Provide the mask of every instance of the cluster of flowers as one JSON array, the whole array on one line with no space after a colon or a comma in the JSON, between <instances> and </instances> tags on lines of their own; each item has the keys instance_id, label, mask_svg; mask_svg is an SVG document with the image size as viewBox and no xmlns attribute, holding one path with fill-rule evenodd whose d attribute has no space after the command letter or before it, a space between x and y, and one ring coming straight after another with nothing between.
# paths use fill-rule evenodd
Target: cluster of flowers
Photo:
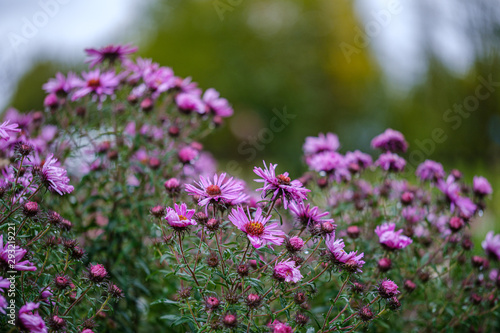
<instances>
[{"instance_id":1,"label":"cluster of flowers","mask_svg":"<svg viewBox=\"0 0 500 333\"><path fill-rule=\"evenodd\" d=\"M53 210L47 209L43 200L51 195L65 195L73 192L74 188L69 183L67 172L52 154L43 157L42 153L51 143L57 132L52 126L42 126L44 116L39 113L22 116L11 109L7 114L10 118L0 125L1 148L0 153L3 162L0 181L0 200L2 208L0 223L2 230L0 237L0 312L3 316L0 322L5 331L17 328L22 331L33 332L63 331L67 330L90 333L95 325L94 318L102 314L111 298L121 297L121 290L109 281L106 269L100 264L91 264L85 272L79 273L83 267L82 260L85 256L85 251L71 235L72 223ZM67 316L76 314L70 311L77 306L81 311L85 296L90 290L105 291L106 297L100 309L92 313L75 315L70 321ZM29 135L38 132L38 136L33 139Z\"/></svg>"},{"instance_id":2,"label":"cluster of flowers","mask_svg":"<svg viewBox=\"0 0 500 333\"><path fill-rule=\"evenodd\" d=\"M159 237L154 241L162 263L173 270L165 276L177 275L180 279L179 289L173 300L165 298L158 303L174 303L181 308L180 314L163 316L173 326L187 323L192 331L219 330L293 332L311 329L324 333L338 330L355 331L359 326L376 320L388 311L400 311L399 319L394 319L396 327L426 328L430 315L436 327L451 327L485 317L497 310L496 290L483 277L490 264L486 258L471 255L472 242L466 228L485 209L485 198L493 192L486 178L474 177L472 191L462 182L460 172L454 169L447 178L441 164L427 159L415 171L420 184L414 185L402 177L406 162L398 153L405 153L409 146L400 132L389 129L372 140L372 147L384 151L374 163L370 155L359 151L339 154L340 142L334 133L307 138L303 148L305 161L312 171L293 181L287 172L279 174L275 163L254 168L255 182L263 184L255 191L250 191L244 181L229 177L224 173L185 182L184 191L174 196L167 192L171 206L156 206L151 209ZM497 262L500 257L500 236L490 232L482 245L486 253ZM431 312L422 299L428 292L445 293L447 301ZM311 308L312 300L317 304L330 303L329 310L319 313ZM488 273L493 285L500 285L500 275L496 268ZM468 255L474 273L464 274L461 267ZM401 307L402 292L397 285L404 286L408 308ZM464 314L462 306L475 303L477 310ZM490 303L486 310L478 306L484 298ZM466 285L460 295L454 294L454 288ZM486 320L481 326L487 328L496 323ZM180 189L182 182L175 180Z\"/></svg>"}]
</instances>

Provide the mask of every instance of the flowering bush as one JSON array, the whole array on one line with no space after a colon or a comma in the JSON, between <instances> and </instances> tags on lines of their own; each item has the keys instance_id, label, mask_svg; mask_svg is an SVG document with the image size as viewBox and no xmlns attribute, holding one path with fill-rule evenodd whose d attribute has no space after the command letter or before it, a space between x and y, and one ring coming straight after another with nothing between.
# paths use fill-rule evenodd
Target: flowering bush
<instances>
[{"instance_id":1,"label":"flowering bush","mask_svg":"<svg viewBox=\"0 0 500 333\"><path fill-rule=\"evenodd\" d=\"M497 330L498 303L500 236L490 232L482 244L486 257L473 255L469 226L481 217L492 188L484 177L475 177L471 188L456 169L447 174L440 163L428 160L419 165L414 176L405 172L406 160L400 155L409 149L402 133L389 129L372 140L372 147L382 151L374 162L371 155L359 151L340 153L338 137L333 132L305 139L303 159L310 171L295 179L277 164L267 163L254 167L256 188L217 169L215 161L199 142L233 113L232 106L211 87L203 92L190 78L175 77L173 70L146 59L131 57L136 47L111 45L102 49L86 49L90 70L79 75L58 73L45 84L45 112L20 113L9 108L0 127L0 145L2 159L0 237L0 307L2 328L33 332L61 331L76 332L160 330L204 332L216 331L255 332L353 332L368 328L375 331ZM111 309L111 301L124 297Z\"/></svg>"}]
</instances>

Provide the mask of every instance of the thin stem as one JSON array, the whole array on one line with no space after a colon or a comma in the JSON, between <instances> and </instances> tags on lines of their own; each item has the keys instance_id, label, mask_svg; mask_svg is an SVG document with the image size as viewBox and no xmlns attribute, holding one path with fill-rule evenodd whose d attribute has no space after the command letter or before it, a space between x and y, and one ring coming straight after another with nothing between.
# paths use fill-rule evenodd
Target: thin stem
<instances>
[{"instance_id":1,"label":"thin stem","mask_svg":"<svg viewBox=\"0 0 500 333\"><path fill-rule=\"evenodd\" d=\"M192 310L189 300L186 299L186 302L188 306L190 312L198 328L200 328L200 325L197 320Z\"/></svg>"},{"instance_id":2,"label":"thin stem","mask_svg":"<svg viewBox=\"0 0 500 333\"><path fill-rule=\"evenodd\" d=\"M111 295L108 295L108 296L105 301L101 306L99 310L90 318L88 319L91 320L96 317L99 313L103 311L104 308L107 304L111 297Z\"/></svg>"},{"instance_id":3,"label":"thin stem","mask_svg":"<svg viewBox=\"0 0 500 333\"><path fill-rule=\"evenodd\" d=\"M49 230L51 226L49 223L49 226L41 233L36 236L30 241L26 244L26 246L30 246L33 243L38 240L46 234Z\"/></svg>"},{"instance_id":4,"label":"thin stem","mask_svg":"<svg viewBox=\"0 0 500 333\"><path fill-rule=\"evenodd\" d=\"M62 317L66 316L69 312L75 305L79 303L92 287L92 285L90 285L80 296L79 298L75 300L63 314Z\"/></svg>"},{"instance_id":5,"label":"thin stem","mask_svg":"<svg viewBox=\"0 0 500 333\"><path fill-rule=\"evenodd\" d=\"M320 332L324 331L325 328L328 322L328 320L335 305L337 301L344 289L346 285L350 278L350 274L349 274L342 285L333 303L330 307L328 312L325 318L325 320L322 327Z\"/></svg>"},{"instance_id":6,"label":"thin stem","mask_svg":"<svg viewBox=\"0 0 500 333\"><path fill-rule=\"evenodd\" d=\"M183 248L182 245L182 239L180 233L179 234L179 244L181 252L181 255L184 261L186 266L190 272L195 282L198 287L200 286L193 271L191 269L188 263L184 254Z\"/></svg>"},{"instance_id":7,"label":"thin stem","mask_svg":"<svg viewBox=\"0 0 500 333\"><path fill-rule=\"evenodd\" d=\"M15 234L15 237L16 239L20 231L28 219L28 217L26 217L22 222Z\"/></svg>"}]
</instances>

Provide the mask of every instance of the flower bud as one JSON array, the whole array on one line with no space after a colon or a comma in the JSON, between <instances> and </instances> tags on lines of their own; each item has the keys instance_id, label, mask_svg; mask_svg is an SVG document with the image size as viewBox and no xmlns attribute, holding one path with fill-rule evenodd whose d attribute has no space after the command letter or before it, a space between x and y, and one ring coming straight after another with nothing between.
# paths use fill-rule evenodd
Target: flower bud
<instances>
[{"instance_id":1,"label":"flower bud","mask_svg":"<svg viewBox=\"0 0 500 333\"><path fill-rule=\"evenodd\" d=\"M108 274L106 270L103 265L99 264L93 265L91 264L88 271L88 277L92 282L97 283L104 281Z\"/></svg>"},{"instance_id":2,"label":"flower bud","mask_svg":"<svg viewBox=\"0 0 500 333\"><path fill-rule=\"evenodd\" d=\"M208 310L214 310L218 308L220 304L220 300L216 297L211 296L213 297L208 297L206 300L206 306Z\"/></svg>"},{"instance_id":3,"label":"flower bud","mask_svg":"<svg viewBox=\"0 0 500 333\"><path fill-rule=\"evenodd\" d=\"M296 304L301 304L307 301L307 297L305 293L301 292L297 292L294 296L294 300Z\"/></svg>"},{"instance_id":4,"label":"flower bud","mask_svg":"<svg viewBox=\"0 0 500 333\"><path fill-rule=\"evenodd\" d=\"M237 317L233 314L226 314L223 318L223 324L227 327L236 327L237 325Z\"/></svg>"},{"instance_id":5,"label":"flower bud","mask_svg":"<svg viewBox=\"0 0 500 333\"><path fill-rule=\"evenodd\" d=\"M286 248L288 251L293 253L296 252L300 251L304 246L304 242L300 237L294 236L295 237L287 238L286 237L285 244Z\"/></svg>"},{"instance_id":6,"label":"flower bud","mask_svg":"<svg viewBox=\"0 0 500 333\"><path fill-rule=\"evenodd\" d=\"M360 230L358 226L350 226L348 227L347 228L347 234L350 238L354 239L358 238L360 234Z\"/></svg>"},{"instance_id":7,"label":"flower bud","mask_svg":"<svg viewBox=\"0 0 500 333\"><path fill-rule=\"evenodd\" d=\"M208 230L214 232L218 230L220 226L220 221L212 218L208 220L206 226Z\"/></svg>"},{"instance_id":8,"label":"flower bud","mask_svg":"<svg viewBox=\"0 0 500 333\"><path fill-rule=\"evenodd\" d=\"M249 272L249 268L247 264L240 264L242 265L238 265L237 270L238 275L240 275L242 277L248 276Z\"/></svg>"},{"instance_id":9,"label":"flower bud","mask_svg":"<svg viewBox=\"0 0 500 333\"><path fill-rule=\"evenodd\" d=\"M295 317L295 322L296 322L298 326L302 326L306 325L310 318L302 313L298 312Z\"/></svg>"},{"instance_id":10,"label":"flower bud","mask_svg":"<svg viewBox=\"0 0 500 333\"><path fill-rule=\"evenodd\" d=\"M379 283L378 290L379 293L382 298L390 298L400 293L398 290L398 287L392 280L386 279Z\"/></svg>"},{"instance_id":11,"label":"flower bud","mask_svg":"<svg viewBox=\"0 0 500 333\"><path fill-rule=\"evenodd\" d=\"M150 209L150 213L155 217L160 218L164 216L165 216L166 212L164 207L160 205L157 205Z\"/></svg>"},{"instance_id":12,"label":"flower bud","mask_svg":"<svg viewBox=\"0 0 500 333\"><path fill-rule=\"evenodd\" d=\"M414 199L414 195L412 192L406 191L401 195L401 199L400 200L402 204L406 206L411 204L412 203Z\"/></svg>"},{"instance_id":13,"label":"flower bud","mask_svg":"<svg viewBox=\"0 0 500 333\"><path fill-rule=\"evenodd\" d=\"M413 281L409 280L406 280L404 283L404 288L409 292L411 292L416 289L417 286L416 285Z\"/></svg>"},{"instance_id":14,"label":"flower bud","mask_svg":"<svg viewBox=\"0 0 500 333\"><path fill-rule=\"evenodd\" d=\"M66 324L66 321L58 316L57 315L53 315L53 316L49 318L48 322L47 322L49 327L54 331L59 331L65 328Z\"/></svg>"},{"instance_id":15,"label":"flower bud","mask_svg":"<svg viewBox=\"0 0 500 333\"><path fill-rule=\"evenodd\" d=\"M57 275L54 279L54 283L55 287L61 290L65 289L70 286L71 282L70 278L68 276L64 275Z\"/></svg>"},{"instance_id":16,"label":"flower bud","mask_svg":"<svg viewBox=\"0 0 500 333\"><path fill-rule=\"evenodd\" d=\"M389 299L387 304L389 308L390 309L394 311L399 309L401 306L399 299L395 296Z\"/></svg>"},{"instance_id":17,"label":"flower bud","mask_svg":"<svg viewBox=\"0 0 500 333\"><path fill-rule=\"evenodd\" d=\"M214 268L218 266L219 262L219 257L215 252L211 252L207 258L207 260L206 261L208 266Z\"/></svg>"},{"instance_id":18,"label":"flower bud","mask_svg":"<svg viewBox=\"0 0 500 333\"><path fill-rule=\"evenodd\" d=\"M23 206L23 214L27 217L33 217L37 215L39 211L38 203L30 201L28 202L26 202Z\"/></svg>"},{"instance_id":19,"label":"flower bud","mask_svg":"<svg viewBox=\"0 0 500 333\"><path fill-rule=\"evenodd\" d=\"M250 293L252 294L249 294L246 299L246 303L249 308L256 308L260 305L261 301L261 297L259 295Z\"/></svg>"},{"instance_id":20,"label":"flower bud","mask_svg":"<svg viewBox=\"0 0 500 333\"><path fill-rule=\"evenodd\" d=\"M372 318L373 320L374 315L370 307L368 306L363 306L363 307L359 309L357 314L360 319L365 322L370 321Z\"/></svg>"},{"instance_id":21,"label":"flower bud","mask_svg":"<svg viewBox=\"0 0 500 333\"><path fill-rule=\"evenodd\" d=\"M384 257L385 258L381 258L378 262L378 267L381 272L386 272L391 269L392 265L392 262L390 258Z\"/></svg>"}]
</instances>

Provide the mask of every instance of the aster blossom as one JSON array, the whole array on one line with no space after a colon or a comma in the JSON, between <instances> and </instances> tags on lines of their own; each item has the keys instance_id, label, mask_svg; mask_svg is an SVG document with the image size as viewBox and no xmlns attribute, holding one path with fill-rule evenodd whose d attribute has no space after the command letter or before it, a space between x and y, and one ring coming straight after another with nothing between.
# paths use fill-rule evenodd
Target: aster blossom
<instances>
[{"instance_id":1,"label":"aster blossom","mask_svg":"<svg viewBox=\"0 0 500 333\"><path fill-rule=\"evenodd\" d=\"M3 235L0 235L0 266L10 268L6 270L29 271L36 271L36 267L32 263L27 260L22 260L26 254L28 250L23 249L16 245L8 243L6 243L4 247L3 239ZM11 256L14 251L14 263L12 267L12 260Z\"/></svg>"},{"instance_id":2,"label":"aster blossom","mask_svg":"<svg viewBox=\"0 0 500 333\"><path fill-rule=\"evenodd\" d=\"M262 210L259 206L255 212L253 218L248 207L246 214L243 207L239 206L235 209L232 209L229 219L237 228L246 233L249 240L254 247L257 248L268 245L281 245L284 241L285 233L280 228L279 223L272 223L268 224L271 216L266 217L262 214Z\"/></svg>"},{"instance_id":3,"label":"aster blossom","mask_svg":"<svg viewBox=\"0 0 500 333\"><path fill-rule=\"evenodd\" d=\"M219 96L219 92L212 88L208 88L205 92L202 99L206 106L209 111L213 112L216 116L225 117L229 117L233 114L233 110L226 99Z\"/></svg>"},{"instance_id":4,"label":"aster blossom","mask_svg":"<svg viewBox=\"0 0 500 333\"><path fill-rule=\"evenodd\" d=\"M345 159L343 155L338 153L334 151L324 151L310 157L306 161L310 169L319 172L325 172L329 174L338 182L351 179L351 174L348 169L348 166Z\"/></svg>"},{"instance_id":5,"label":"aster blossom","mask_svg":"<svg viewBox=\"0 0 500 333\"><path fill-rule=\"evenodd\" d=\"M353 165L357 166L361 169L365 169L371 166L373 162L372 157L368 154L362 152L358 150L353 151L355 152L347 152L345 155L345 163L349 168Z\"/></svg>"},{"instance_id":6,"label":"aster blossom","mask_svg":"<svg viewBox=\"0 0 500 333\"><path fill-rule=\"evenodd\" d=\"M40 166L37 166L38 172L45 186L51 191L56 192L60 195L62 195L66 193L70 193L74 190L73 186L69 185L69 179L67 176L67 172L65 169L58 167L58 161L51 153L47 158Z\"/></svg>"},{"instance_id":7,"label":"aster blossom","mask_svg":"<svg viewBox=\"0 0 500 333\"><path fill-rule=\"evenodd\" d=\"M195 213L195 209L187 209L187 206L184 202L180 206L174 203L174 208L167 207L165 219L169 225L175 228L185 228L191 225L195 225L197 224L193 217Z\"/></svg>"},{"instance_id":8,"label":"aster blossom","mask_svg":"<svg viewBox=\"0 0 500 333\"><path fill-rule=\"evenodd\" d=\"M460 193L461 189L459 184L455 182L455 178L451 175L449 175L446 180L440 180L437 184L438 189L444 194L447 200L450 204L450 210L454 213L456 206L464 216L464 217L469 218L476 212L477 206L469 198L461 196Z\"/></svg>"},{"instance_id":9,"label":"aster blossom","mask_svg":"<svg viewBox=\"0 0 500 333\"><path fill-rule=\"evenodd\" d=\"M491 186L487 179L484 177L479 176L475 176L473 179L473 190L476 195L481 196L485 196L491 194L493 191Z\"/></svg>"},{"instance_id":10,"label":"aster blossom","mask_svg":"<svg viewBox=\"0 0 500 333\"><path fill-rule=\"evenodd\" d=\"M136 52L138 48L128 44L125 45L110 45L103 47L99 49L92 48L84 49L88 56L88 58L85 62L89 63L89 67L92 68L97 65L105 62L106 60L113 64L114 62L119 61L123 61L126 57L128 55Z\"/></svg>"},{"instance_id":11,"label":"aster blossom","mask_svg":"<svg viewBox=\"0 0 500 333\"><path fill-rule=\"evenodd\" d=\"M314 137L310 136L306 138L303 148L305 155L313 155L321 152L328 151L336 151L340 146L338 136L332 133L324 134L319 132L318 137Z\"/></svg>"},{"instance_id":12,"label":"aster blossom","mask_svg":"<svg viewBox=\"0 0 500 333\"><path fill-rule=\"evenodd\" d=\"M71 90L81 85L81 81L74 72L69 72L66 78L62 73L58 72L55 77L48 80L42 87L47 93L52 94L59 96L64 96L71 92Z\"/></svg>"},{"instance_id":13,"label":"aster blossom","mask_svg":"<svg viewBox=\"0 0 500 333\"><path fill-rule=\"evenodd\" d=\"M327 222L334 223L335 220L324 218L330 214L329 212L322 212L317 206L311 207L311 204L306 204L302 201L298 203L294 202L290 203L290 210L297 220L304 226L306 226L312 223L318 223Z\"/></svg>"},{"instance_id":14,"label":"aster blossom","mask_svg":"<svg viewBox=\"0 0 500 333\"><path fill-rule=\"evenodd\" d=\"M47 333L48 331L44 321L38 313L37 309L39 308L40 304L36 303L29 302L20 308L18 318L22 329L27 331L31 333Z\"/></svg>"},{"instance_id":15,"label":"aster blossom","mask_svg":"<svg viewBox=\"0 0 500 333\"><path fill-rule=\"evenodd\" d=\"M206 108L204 103L197 95L189 93L180 93L175 96L175 101L180 111L187 112L194 111L200 114L204 114L206 112Z\"/></svg>"},{"instance_id":16,"label":"aster blossom","mask_svg":"<svg viewBox=\"0 0 500 333\"><path fill-rule=\"evenodd\" d=\"M267 325L272 329L272 333L292 333L294 329L285 323L281 322L277 319Z\"/></svg>"},{"instance_id":17,"label":"aster blossom","mask_svg":"<svg viewBox=\"0 0 500 333\"><path fill-rule=\"evenodd\" d=\"M0 138L6 140L4 141L8 141L10 138L10 136L8 132L21 132L21 129L17 127L20 126L16 123L10 123L10 120L7 120L1 124L0 125Z\"/></svg>"},{"instance_id":18,"label":"aster blossom","mask_svg":"<svg viewBox=\"0 0 500 333\"><path fill-rule=\"evenodd\" d=\"M481 244L485 252L491 257L497 260L500 260L500 234L495 235L493 231L491 231L487 233L485 240Z\"/></svg>"},{"instance_id":19,"label":"aster blossom","mask_svg":"<svg viewBox=\"0 0 500 333\"><path fill-rule=\"evenodd\" d=\"M279 279L289 283L291 282L296 283L300 281L303 277L300 271L297 267L295 261L289 259L282 261L275 266L274 271L274 276Z\"/></svg>"},{"instance_id":20,"label":"aster blossom","mask_svg":"<svg viewBox=\"0 0 500 333\"><path fill-rule=\"evenodd\" d=\"M400 172L404 170L406 163L405 159L394 153L388 152L385 153L380 155L376 162L375 161L375 165L380 167L382 170L389 171Z\"/></svg>"},{"instance_id":21,"label":"aster blossom","mask_svg":"<svg viewBox=\"0 0 500 333\"><path fill-rule=\"evenodd\" d=\"M98 69L92 71L86 72L82 72L83 80L79 82L79 87L73 94L71 100L75 101L91 93L95 94L99 99L100 102L102 102L106 95L112 95L119 84L120 81L113 71L102 72Z\"/></svg>"},{"instance_id":22,"label":"aster blossom","mask_svg":"<svg viewBox=\"0 0 500 333\"><path fill-rule=\"evenodd\" d=\"M375 232L379 238L379 243L385 248L389 250L403 249L409 245L413 242L408 236L401 235L403 231L402 229L395 231L396 226L395 223L385 223L376 227Z\"/></svg>"},{"instance_id":23,"label":"aster blossom","mask_svg":"<svg viewBox=\"0 0 500 333\"><path fill-rule=\"evenodd\" d=\"M397 284L393 282L394 281L387 279L383 279L379 284L378 289L379 293L382 298L390 298L395 296L401 292L398 291L398 287Z\"/></svg>"},{"instance_id":24,"label":"aster blossom","mask_svg":"<svg viewBox=\"0 0 500 333\"><path fill-rule=\"evenodd\" d=\"M364 253L358 254L356 250L348 253L344 250L345 246L343 239L335 239L335 235L333 235L326 238L325 243L332 256L334 263L338 265L339 264L348 271L352 272L361 273L361 269L365 262L362 258L364 257Z\"/></svg>"},{"instance_id":25,"label":"aster blossom","mask_svg":"<svg viewBox=\"0 0 500 333\"><path fill-rule=\"evenodd\" d=\"M445 177L445 173L442 164L431 160L426 160L418 166L416 172L416 176L418 177L423 181L432 181L437 182Z\"/></svg>"},{"instance_id":26,"label":"aster blossom","mask_svg":"<svg viewBox=\"0 0 500 333\"><path fill-rule=\"evenodd\" d=\"M226 204L226 202L234 200L238 198L243 188L242 184L232 178L226 179L226 173L222 173L219 177L216 173L213 178L213 182L209 177L200 176L200 182L195 182L196 186L186 183L185 188L189 195L195 195L199 196L199 200L198 205L206 207L206 212L210 203Z\"/></svg>"},{"instance_id":27,"label":"aster blossom","mask_svg":"<svg viewBox=\"0 0 500 333\"><path fill-rule=\"evenodd\" d=\"M257 189L257 191L262 191L262 197L266 196L268 193L272 193L272 201L276 200L280 195L283 200L284 207L286 210L290 201L300 202L307 199L307 192L311 191L303 187L302 183L297 180L292 180L289 176L288 172L276 176L276 171L277 164L270 163L269 168L267 166L265 162L264 164L265 169L254 167L254 173L263 179L254 179L254 181L264 183L262 188Z\"/></svg>"},{"instance_id":28,"label":"aster blossom","mask_svg":"<svg viewBox=\"0 0 500 333\"><path fill-rule=\"evenodd\" d=\"M381 134L372 139L371 144L372 148L377 148L387 152L406 152L408 145L402 133L398 131L389 128Z\"/></svg>"}]
</instances>

